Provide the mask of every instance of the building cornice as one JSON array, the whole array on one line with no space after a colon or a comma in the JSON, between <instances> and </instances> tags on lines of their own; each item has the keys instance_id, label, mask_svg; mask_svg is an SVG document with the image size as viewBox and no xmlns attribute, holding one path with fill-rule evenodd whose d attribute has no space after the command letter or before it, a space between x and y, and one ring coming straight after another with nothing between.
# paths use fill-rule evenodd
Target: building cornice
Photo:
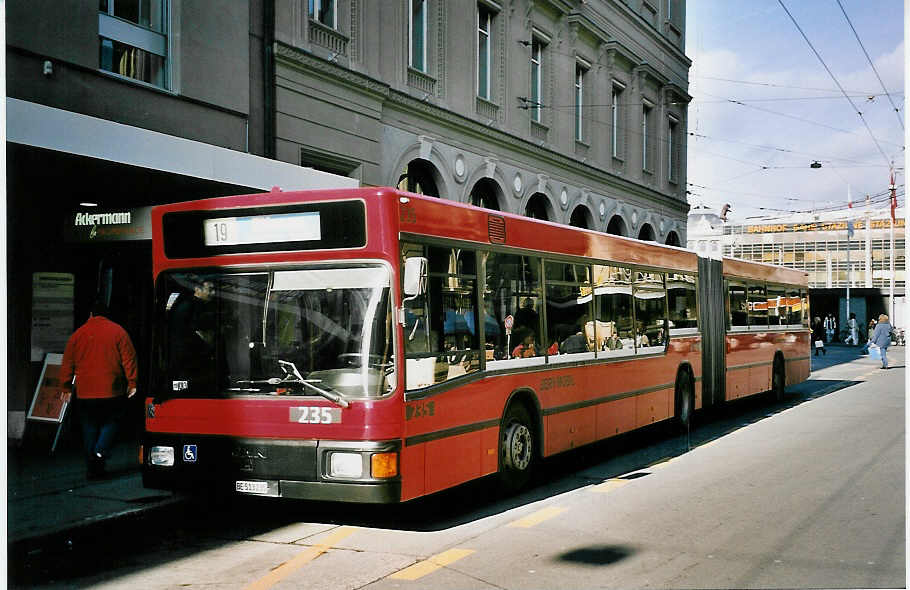
<instances>
[{"instance_id":1,"label":"building cornice","mask_svg":"<svg viewBox=\"0 0 910 590\"><path fill-rule=\"evenodd\" d=\"M619 11L625 14L629 22L633 24L638 30L642 34L650 38L687 68L691 67L692 62L685 54L684 52L674 45L653 26L647 23L643 17L631 9L625 0L611 0L610 2L615 10Z\"/></svg>"}]
</instances>

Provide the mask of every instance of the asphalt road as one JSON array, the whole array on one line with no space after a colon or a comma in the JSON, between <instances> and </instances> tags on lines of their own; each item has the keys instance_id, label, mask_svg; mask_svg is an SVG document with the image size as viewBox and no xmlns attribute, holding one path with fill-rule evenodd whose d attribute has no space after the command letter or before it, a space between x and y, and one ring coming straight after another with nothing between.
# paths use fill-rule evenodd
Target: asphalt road
<instances>
[{"instance_id":1,"label":"asphalt road","mask_svg":"<svg viewBox=\"0 0 910 590\"><path fill-rule=\"evenodd\" d=\"M11 587L82 588L406 588L781 588L896 588L905 586L905 369L882 371L865 359L814 370L812 380L797 387L782 403L748 399L702 419L691 433L680 435L658 428L592 446L547 462L532 487L519 495L502 499L485 480L403 506L383 507L210 498L150 517L117 525L15 565Z\"/></svg>"}]
</instances>

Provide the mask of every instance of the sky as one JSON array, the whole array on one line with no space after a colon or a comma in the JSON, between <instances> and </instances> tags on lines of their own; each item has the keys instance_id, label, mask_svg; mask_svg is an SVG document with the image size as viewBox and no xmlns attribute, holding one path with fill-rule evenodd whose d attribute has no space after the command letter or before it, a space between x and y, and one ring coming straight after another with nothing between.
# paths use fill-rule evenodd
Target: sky
<instances>
[{"instance_id":1,"label":"sky","mask_svg":"<svg viewBox=\"0 0 910 590\"><path fill-rule=\"evenodd\" d=\"M725 204L732 206L728 219L734 223L753 223L805 211L842 210L845 218L849 191L858 206L871 194L881 207L887 207L890 162L894 162L899 205L904 205L904 72L904 8L902 0L687 0L686 55L693 61L689 72L688 149L688 194L690 206L706 205L718 211ZM821 168L809 167L816 160Z\"/></svg>"}]
</instances>

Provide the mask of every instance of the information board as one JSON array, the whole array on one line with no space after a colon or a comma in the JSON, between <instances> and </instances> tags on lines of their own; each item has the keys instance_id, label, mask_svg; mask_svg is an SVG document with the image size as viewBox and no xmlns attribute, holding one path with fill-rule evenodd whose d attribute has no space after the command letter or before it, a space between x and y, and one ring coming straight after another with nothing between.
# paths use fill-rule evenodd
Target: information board
<instances>
[{"instance_id":1,"label":"information board","mask_svg":"<svg viewBox=\"0 0 910 590\"><path fill-rule=\"evenodd\" d=\"M73 330L74 320L74 304L73 300L75 279L73 273L35 272L32 279L31 350L31 361L36 362L42 361L47 353L61 352Z\"/></svg>"}]
</instances>

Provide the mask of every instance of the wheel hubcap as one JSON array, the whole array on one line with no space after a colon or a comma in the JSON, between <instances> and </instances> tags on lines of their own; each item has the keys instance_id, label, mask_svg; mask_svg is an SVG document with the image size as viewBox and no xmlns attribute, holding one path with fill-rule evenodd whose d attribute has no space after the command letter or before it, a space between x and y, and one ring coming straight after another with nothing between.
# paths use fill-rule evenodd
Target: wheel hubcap
<instances>
[{"instance_id":1,"label":"wheel hubcap","mask_svg":"<svg viewBox=\"0 0 910 590\"><path fill-rule=\"evenodd\" d=\"M531 434L529 429L523 424L517 423L512 425L506 430L504 449L505 453L504 462L507 467L521 471L525 470L529 466L531 459Z\"/></svg>"}]
</instances>

